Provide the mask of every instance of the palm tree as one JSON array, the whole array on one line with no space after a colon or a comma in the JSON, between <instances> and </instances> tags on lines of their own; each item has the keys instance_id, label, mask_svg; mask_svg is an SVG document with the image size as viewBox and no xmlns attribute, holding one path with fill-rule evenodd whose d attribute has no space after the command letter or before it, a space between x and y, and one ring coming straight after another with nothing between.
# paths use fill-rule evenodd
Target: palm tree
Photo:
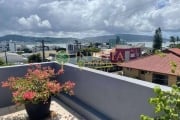
<instances>
[{"instance_id":1,"label":"palm tree","mask_svg":"<svg viewBox=\"0 0 180 120\"><path fill-rule=\"evenodd\" d=\"M177 36L176 39L177 44L178 44L180 40L179 36Z\"/></svg>"},{"instance_id":2,"label":"palm tree","mask_svg":"<svg viewBox=\"0 0 180 120\"><path fill-rule=\"evenodd\" d=\"M170 43L171 41L174 45L175 47L175 43L176 41L174 36L171 36L170 39Z\"/></svg>"}]
</instances>

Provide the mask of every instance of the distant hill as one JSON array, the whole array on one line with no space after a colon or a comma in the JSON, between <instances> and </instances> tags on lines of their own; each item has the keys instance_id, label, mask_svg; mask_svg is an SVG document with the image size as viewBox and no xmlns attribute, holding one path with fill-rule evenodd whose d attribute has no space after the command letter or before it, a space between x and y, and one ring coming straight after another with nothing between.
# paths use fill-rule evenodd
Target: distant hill
<instances>
[{"instance_id":1,"label":"distant hill","mask_svg":"<svg viewBox=\"0 0 180 120\"><path fill-rule=\"evenodd\" d=\"M122 39L128 42L152 42L153 40L153 36L144 35L140 35L126 34L119 34L115 35L109 35L101 36L93 37L89 37L82 39L85 41L100 41L105 42L106 40L106 42L110 40L111 39L116 39L116 35L117 36L121 37L119 38ZM167 41L169 39L164 38L166 39L163 39L163 41Z\"/></svg>"},{"instance_id":2,"label":"distant hill","mask_svg":"<svg viewBox=\"0 0 180 120\"><path fill-rule=\"evenodd\" d=\"M9 41L10 40L22 42L37 42L43 40L47 43L66 43L76 39L77 38L62 38L48 37L36 37L28 36L14 35L8 35L0 37L0 41L6 41L4 40Z\"/></svg>"},{"instance_id":3,"label":"distant hill","mask_svg":"<svg viewBox=\"0 0 180 120\"><path fill-rule=\"evenodd\" d=\"M125 34L119 34L115 35L108 35L92 37L87 37L82 39L72 38L71 37L67 38L63 38L49 37L36 37L30 36L14 35L7 35L0 37L0 41L6 41L4 40L8 41L11 40L15 41L24 42L34 43L42 40L45 40L46 43L63 43L74 42L72 41L77 40L83 42L107 42L111 39L116 39L116 36L119 36L121 40L122 39L128 42L149 42L153 41L153 36L141 35ZM169 39L165 39L162 41L166 41Z\"/></svg>"}]
</instances>

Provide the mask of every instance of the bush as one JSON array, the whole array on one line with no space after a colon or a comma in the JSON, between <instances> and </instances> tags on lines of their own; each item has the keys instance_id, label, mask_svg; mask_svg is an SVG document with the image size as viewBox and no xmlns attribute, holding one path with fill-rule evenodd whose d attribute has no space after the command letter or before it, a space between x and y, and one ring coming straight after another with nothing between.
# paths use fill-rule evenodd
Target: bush
<instances>
[{"instance_id":1,"label":"bush","mask_svg":"<svg viewBox=\"0 0 180 120\"><path fill-rule=\"evenodd\" d=\"M179 87L175 85L173 86L171 91L162 91L159 87L155 87L154 90L154 92L156 96L149 99L149 103L153 105L154 105L154 111L156 115L154 116L156 117L150 117L145 115L141 115L141 120L180 120L180 87Z\"/></svg>"},{"instance_id":2,"label":"bush","mask_svg":"<svg viewBox=\"0 0 180 120\"><path fill-rule=\"evenodd\" d=\"M3 59L1 57L0 59L0 66L4 65L5 63Z\"/></svg>"},{"instance_id":3,"label":"bush","mask_svg":"<svg viewBox=\"0 0 180 120\"><path fill-rule=\"evenodd\" d=\"M29 63L42 62L40 54L34 54L28 57L28 61Z\"/></svg>"},{"instance_id":4,"label":"bush","mask_svg":"<svg viewBox=\"0 0 180 120\"><path fill-rule=\"evenodd\" d=\"M49 67L43 67L40 65L33 65L28 68L27 73L22 77L9 77L7 81L3 81L1 85L2 87L9 88L12 92L13 101L17 104L32 103L36 103L34 104L44 101L42 102L46 102L49 98L50 97L58 94L61 92L68 93L66 94L72 95L74 94L73 87L74 89L75 83L71 81L69 81L60 84L59 82L53 79L54 78L58 75L58 76L64 73L64 71L63 69L59 69L56 73L54 69L48 66Z\"/></svg>"}]
</instances>

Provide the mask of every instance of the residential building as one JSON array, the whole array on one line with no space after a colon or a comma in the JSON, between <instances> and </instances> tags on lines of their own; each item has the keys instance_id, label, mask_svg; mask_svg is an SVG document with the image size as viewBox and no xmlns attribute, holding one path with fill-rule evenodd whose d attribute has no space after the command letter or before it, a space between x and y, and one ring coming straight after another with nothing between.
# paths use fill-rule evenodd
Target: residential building
<instances>
[{"instance_id":1,"label":"residential building","mask_svg":"<svg viewBox=\"0 0 180 120\"><path fill-rule=\"evenodd\" d=\"M0 52L7 51L12 52L16 52L17 48L16 50L16 42L11 40L9 42L7 41L1 41L0 44Z\"/></svg>"},{"instance_id":2,"label":"residential building","mask_svg":"<svg viewBox=\"0 0 180 120\"><path fill-rule=\"evenodd\" d=\"M68 43L66 47L66 51L71 57L71 55L75 56L80 49L88 47L90 45L85 44L81 44L81 43L77 41L77 42L69 44Z\"/></svg>"},{"instance_id":3,"label":"residential building","mask_svg":"<svg viewBox=\"0 0 180 120\"><path fill-rule=\"evenodd\" d=\"M168 53L172 53L179 57L180 57L180 49L178 48L169 48L171 49L167 49L162 52Z\"/></svg>"},{"instance_id":4,"label":"residential building","mask_svg":"<svg viewBox=\"0 0 180 120\"><path fill-rule=\"evenodd\" d=\"M93 57L94 57L106 60L110 61L110 52L113 50L111 49L101 49L101 51L96 53L93 53Z\"/></svg>"},{"instance_id":5,"label":"residential building","mask_svg":"<svg viewBox=\"0 0 180 120\"><path fill-rule=\"evenodd\" d=\"M66 49L68 54L73 55L75 55L81 47L81 45L77 46L79 45L73 44L67 44L67 48Z\"/></svg>"},{"instance_id":6,"label":"residential building","mask_svg":"<svg viewBox=\"0 0 180 120\"><path fill-rule=\"evenodd\" d=\"M8 52L7 51L5 56L5 53L0 53L0 57L5 61L7 60L7 63L13 64L17 64L26 63L27 61L27 59L22 56L15 53Z\"/></svg>"},{"instance_id":7,"label":"residential building","mask_svg":"<svg viewBox=\"0 0 180 120\"><path fill-rule=\"evenodd\" d=\"M9 45L7 41L1 41L0 44L0 52L7 51L9 47Z\"/></svg>"},{"instance_id":8,"label":"residential building","mask_svg":"<svg viewBox=\"0 0 180 120\"><path fill-rule=\"evenodd\" d=\"M97 48L104 49L109 49L110 47L111 46L107 43L102 43L102 44L97 47Z\"/></svg>"},{"instance_id":9,"label":"residential building","mask_svg":"<svg viewBox=\"0 0 180 120\"><path fill-rule=\"evenodd\" d=\"M149 47L145 47L143 48L141 54L142 52L142 56L148 56L153 54L153 48Z\"/></svg>"},{"instance_id":10,"label":"residential building","mask_svg":"<svg viewBox=\"0 0 180 120\"><path fill-rule=\"evenodd\" d=\"M11 40L9 42L9 52L16 52L16 42Z\"/></svg>"},{"instance_id":11,"label":"residential building","mask_svg":"<svg viewBox=\"0 0 180 120\"><path fill-rule=\"evenodd\" d=\"M128 61L134 59L135 59L141 56L141 47L132 46L124 45L117 45L115 49L110 53L110 58L111 62L115 63L118 62Z\"/></svg>"},{"instance_id":12,"label":"residential building","mask_svg":"<svg viewBox=\"0 0 180 120\"><path fill-rule=\"evenodd\" d=\"M179 69L180 67L180 50L178 49L170 49L165 51L167 52L165 53L153 55L133 60L123 63L122 63L118 66L121 66L123 69L123 75L126 76L140 79L142 80L160 84L165 85L171 86L171 85L175 84L180 81L179 73L180 73ZM177 67L173 73L172 63L173 65L174 63Z\"/></svg>"},{"instance_id":13,"label":"residential building","mask_svg":"<svg viewBox=\"0 0 180 120\"><path fill-rule=\"evenodd\" d=\"M110 48L113 48L117 46L115 45L127 45L127 42L125 40L118 38L120 39L115 38L117 39L110 39L109 42Z\"/></svg>"},{"instance_id":14,"label":"residential building","mask_svg":"<svg viewBox=\"0 0 180 120\"><path fill-rule=\"evenodd\" d=\"M32 51L35 52L42 51L43 49L42 45L37 46L39 45L37 45L32 47ZM49 50L49 46L44 46L44 50Z\"/></svg>"},{"instance_id":15,"label":"residential building","mask_svg":"<svg viewBox=\"0 0 180 120\"><path fill-rule=\"evenodd\" d=\"M45 55L44 53L45 57L45 59L49 60L50 61L55 60L55 57L57 53L55 50L46 50L44 51ZM40 54L41 58L43 57L42 52L43 51L38 51L40 52L28 53L24 53L21 55L25 58L29 58L28 57L34 54Z\"/></svg>"}]
</instances>

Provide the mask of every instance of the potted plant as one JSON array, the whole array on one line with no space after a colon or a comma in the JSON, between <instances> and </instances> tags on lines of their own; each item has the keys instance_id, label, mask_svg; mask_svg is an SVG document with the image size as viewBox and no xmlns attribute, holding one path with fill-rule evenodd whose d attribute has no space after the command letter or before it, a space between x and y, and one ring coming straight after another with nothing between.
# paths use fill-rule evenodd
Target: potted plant
<instances>
[{"instance_id":1,"label":"potted plant","mask_svg":"<svg viewBox=\"0 0 180 120\"><path fill-rule=\"evenodd\" d=\"M56 95L59 93L64 91L64 92L68 94L73 95L73 89L75 85L75 83L71 81L68 81L62 84L53 79L56 75L60 75L64 73L63 69L58 70L60 71L55 72L55 70L50 67L43 67L40 65L32 65L27 71L27 73L22 77L11 77L7 80L8 81L2 82L2 87L7 87L11 89L9 90L12 90L13 103L14 102L17 104L24 104L29 117L29 119L35 120L38 119L42 119L48 116L50 112L49 108L50 108L51 95L52 96Z\"/></svg>"}]
</instances>

